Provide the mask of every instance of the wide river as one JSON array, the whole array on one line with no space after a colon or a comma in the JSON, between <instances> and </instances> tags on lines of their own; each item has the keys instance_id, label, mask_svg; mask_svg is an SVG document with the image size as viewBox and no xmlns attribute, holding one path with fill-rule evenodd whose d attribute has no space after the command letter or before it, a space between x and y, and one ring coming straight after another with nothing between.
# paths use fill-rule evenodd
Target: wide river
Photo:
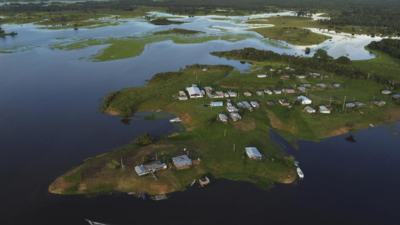
<instances>
[{"instance_id":1,"label":"wide river","mask_svg":"<svg viewBox=\"0 0 400 225\"><path fill-rule=\"evenodd\" d=\"M222 59L209 55L210 52L252 47L290 54L303 54L305 48L289 45L279 41L266 41L256 34L245 30L246 26L240 23L245 17L234 17L232 21L212 20L208 17L185 18L189 23L181 25L155 26L137 19L129 20L122 25L95 29L65 30L38 30L35 25L5 25L1 27L7 31L17 31L19 36L0 39L0 49L18 47L16 53L0 55L0 182L0 224L87 224L86 219L113 224L284 224L292 223L327 224L398 224L400 217L398 212L400 160L400 139L394 132L400 133L400 123L359 131L351 140L346 134L318 142L298 141L299 150L295 150L276 133L270 133L273 140L288 154L293 154L300 162L306 178L290 185L278 185L270 191L259 190L252 183L217 180L208 188L189 187L185 192L172 193L170 200L160 202L139 200L125 194L101 195L96 197L52 195L47 192L48 186L54 179L85 159L114 149L147 132L157 135L167 134L176 129L165 119L146 121L141 119L142 115L128 124L121 123L120 118L98 113L99 99L109 92L128 87L145 85L145 81L158 72L175 71L190 64L229 64L244 72L250 66L236 61ZM250 34L249 38L236 42L217 40L199 44L176 44L169 40L147 45L143 53L138 57L104 62L93 62L79 59L94 54L107 46L95 46L79 50L51 50L50 45L78 38L97 37L123 37L172 28L177 27L204 31L208 34ZM354 60L369 59L375 57L364 50L364 46L376 38L330 34L334 38L317 46L311 46L313 51L322 47L335 57L345 55ZM255 15L254 17L264 17L270 15Z\"/></svg>"}]
</instances>

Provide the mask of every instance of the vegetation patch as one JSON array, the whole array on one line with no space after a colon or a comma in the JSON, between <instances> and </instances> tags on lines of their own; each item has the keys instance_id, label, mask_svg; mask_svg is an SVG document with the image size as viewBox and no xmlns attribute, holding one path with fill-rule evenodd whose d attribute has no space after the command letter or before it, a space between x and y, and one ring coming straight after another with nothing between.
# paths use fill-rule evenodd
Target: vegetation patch
<instances>
[{"instance_id":1,"label":"vegetation patch","mask_svg":"<svg viewBox=\"0 0 400 225\"><path fill-rule=\"evenodd\" d=\"M155 114L150 114L144 117L143 120L154 120L158 119L167 118L171 117L171 115L167 113L159 113Z\"/></svg>"},{"instance_id":2,"label":"vegetation patch","mask_svg":"<svg viewBox=\"0 0 400 225\"><path fill-rule=\"evenodd\" d=\"M178 28L174 28L172 29L167 30L163 31L160 31L154 32L154 35L162 35L175 34L190 35L202 33L206 33L205 32L193 30L183 29Z\"/></svg>"},{"instance_id":3,"label":"vegetation patch","mask_svg":"<svg viewBox=\"0 0 400 225\"><path fill-rule=\"evenodd\" d=\"M170 20L166 18L157 18L159 19L151 20L149 23L156 25L168 25L177 24L181 24L186 23L182 21Z\"/></svg>"}]
</instances>

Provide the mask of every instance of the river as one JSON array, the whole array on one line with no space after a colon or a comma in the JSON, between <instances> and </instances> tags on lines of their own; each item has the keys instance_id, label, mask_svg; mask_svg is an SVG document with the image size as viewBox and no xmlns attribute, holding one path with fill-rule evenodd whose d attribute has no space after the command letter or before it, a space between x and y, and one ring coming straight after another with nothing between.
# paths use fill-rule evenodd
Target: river
<instances>
[{"instance_id":1,"label":"river","mask_svg":"<svg viewBox=\"0 0 400 225\"><path fill-rule=\"evenodd\" d=\"M390 128L386 125L361 131L354 135L355 142L349 142L344 135L325 140L318 143L298 141L299 149L295 151L273 132L272 137L279 143L283 143L288 154L294 154L301 164L306 177L295 185L279 185L270 191L260 191L251 183L216 180L210 187L203 189L192 187L184 192L173 193L170 200L162 202L142 201L123 194L105 195L90 198L82 196L60 196L47 193L48 185L57 177L74 166L81 164L84 159L112 150L147 132L158 135L174 132L174 127L165 119L150 121L141 120L141 116L127 124L121 123L119 117L101 114L97 110L100 100L106 93L128 87L145 85L145 81L158 72L173 71L191 64L228 64L244 72L250 64L213 57L208 52L252 47L290 54L302 54L303 49L280 42L271 45L256 36L239 42L229 42L217 40L199 44L176 44L171 41L164 41L148 45L139 57L103 62L94 62L78 59L96 53L105 46L95 46L79 50L65 51L53 50L48 46L61 41L55 38L64 37L70 40L74 38L120 36L133 35L176 27L202 30L210 33L221 32L208 26L232 27L229 32L244 33L243 25L226 21L212 21L209 17L185 18L191 22L182 26L174 25L163 27L150 25L134 19L118 26L91 29L47 31L35 29L36 25L3 25L4 30L18 31L18 36L0 39L0 49L18 46L31 46L28 50L10 54L0 54L0 111L0 178L2 182L0 190L0 207L2 224L86 224L85 218L100 222L116 224L198 224L202 223L225 224L251 224L308 222L312 224L336 224L343 221L354 224L391 224L399 218L396 213L399 165L399 138L391 132L399 131L400 123L392 124L397 128ZM364 45L378 38L362 37L350 38L342 34L335 36L336 40L327 42L313 48L323 47L334 57L349 54L350 59L369 59L375 57L363 49Z\"/></svg>"}]
</instances>

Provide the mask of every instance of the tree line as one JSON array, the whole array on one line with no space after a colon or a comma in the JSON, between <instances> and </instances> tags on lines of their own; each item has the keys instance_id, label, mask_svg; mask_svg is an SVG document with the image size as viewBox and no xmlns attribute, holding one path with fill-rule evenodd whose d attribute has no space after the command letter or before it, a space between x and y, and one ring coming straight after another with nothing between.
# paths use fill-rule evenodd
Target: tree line
<instances>
[{"instance_id":1,"label":"tree line","mask_svg":"<svg viewBox=\"0 0 400 225\"><path fill-rule=\"evenodd\" d=\"M383 39L380 41L372 41L367 47L372 50L378 50L384 52L388 54L392 57L396 58L400 58L400 40L390 39Z\"/></svg>"},{"instance_id":2,"label":"tree line","mask_svg":"<svg viewBox=\"0 0 400 225\"><path fill-rule=\"evenodd\" d=\"M234 60L265 61L276 61L288 63L292 67L300 67L318 70L324 70L327 72L334 73L335 75L344 76L353 79L368 79L373 80L382 85L390 85L396 90L400 90L400 83L394 77L381 75L374 72L365 71L360 68L349 65L351 62L348 58L343 56L336 59L328 55L326 51L321 49L317 50L313 57L305 57L293 55L280 54L267 50L259 50L252 48L246 48L239 50L214 52L210 53L215 56L236 59Z\"/></svg>"}]
</instances>

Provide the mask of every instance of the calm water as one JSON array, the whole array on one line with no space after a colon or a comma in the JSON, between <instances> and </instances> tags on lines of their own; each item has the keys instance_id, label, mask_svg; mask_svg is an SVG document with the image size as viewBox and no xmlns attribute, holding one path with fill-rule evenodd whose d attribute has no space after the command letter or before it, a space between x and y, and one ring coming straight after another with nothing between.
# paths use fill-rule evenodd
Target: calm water
<instances>
[{"instance_id":1,"label":"calm water","mask_svg":"<svg viewBox=\"0 0 400 225\"><path fill-rule=\"evenodd\" d=\"M316 143L299 141L299 150L294 150L287 146L283 150L299 159L306 178L295 185L280 185L268 192L259 190L249 183L219 180L207 189L190 188L185 192L173 193L171 200L160 202L143 201L124 195L108 195L92 198L77 196L60 196L47 193L48 185L58 176L73 166L78 165L86 158L106 152L124 144L141 134L147 132L157 135L166 134L174 130L167 119L152 121L134 120L128 125L121 123L118 117L100 114L96 110L102 97L108 92L127 87L144 85L144 81L159 72L174 71L193 63L206 64L229 64L243 71L250 65L211 56L208 52L252 47L290 54L302 54L302 48L279 43L272 46L255 37L234 43L218 40L200 44L174 44L171 40L150 44L139 57L115 61L96 63L77 59L96 53L105 46L96 46L81 50L66 51L52 50L47 46L58 42L57 37L75 38L80 37L101 37L135 35L145 32L166 29L177 26L159 27L131 20L121 26L75 31L71 30L49 31L35 29L35 25L5 25L4 29L17 31L19 36L0 39L0 48L16 46L39 46L30 50L13 54L0 54L0 144L0 179L2 183L0 190L0 207L2 224L86 224L85 218L114 224L202 224L206 223L221 224L251 224L307 222L314 224L333 224L345 221L354 224L393 224L399 218L395 213L398 197L395 192L400 186L396 179L399 172L399 138L390 132L399 131L400 123L394 124L397 128L379 127L362 131L355 135L356 143L346 141L344 135ZM354 46L348 56L353 59L367 59L373 57L363 49L364 43L368 44L372 39L358 37L354 39L336 36L337 40L321 44L331 55L338 57L348 51L347 45ZM211 25L232 27L231 32L243 32L243 25L220 21L211 21L207 18L189 18L194 23L181 26L185 28L202 30L211 33L220 31L207 27ZM277 142L285 144L276 134L271 134Z\"/></svg>"}]
</instances>

